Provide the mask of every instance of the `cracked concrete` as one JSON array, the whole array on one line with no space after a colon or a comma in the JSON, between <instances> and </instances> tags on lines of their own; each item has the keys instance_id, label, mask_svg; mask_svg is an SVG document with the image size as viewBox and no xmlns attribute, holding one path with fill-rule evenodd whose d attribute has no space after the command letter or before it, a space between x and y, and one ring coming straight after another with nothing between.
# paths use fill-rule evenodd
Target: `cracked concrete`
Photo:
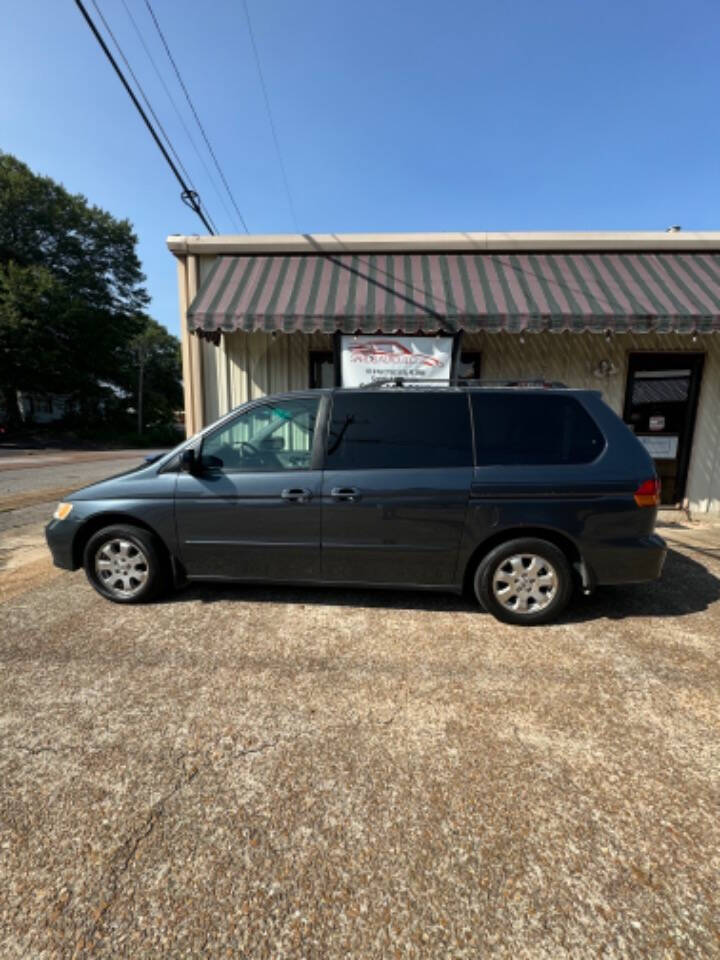
<instances>
[{"instance_id":1,"label":"cracked concrete","mask_svg":"<svg viewBox=\"0 0 720 960\"><path fill-rule=\"evenodd\" d=\"M720 528L684 523L669 529L674 545L663 581L641 587L610 589L576 600L562 624L526 631L497 623L458 598L409 594L208 586L189 589L162 604L126 609L107 604L87 586L81 573L33 580L0 597L0 958L307 957L686 958L720 957L720 664Z\"/></svg>"},{"instance_id":2,"label":"cracked concrete","mask_svg":"<svg viewBox=\"0 0 720 960\"><path fill-rule=\"evenodd\" d=\"M137 832L128 836L112 859L108 876L104 881L107 891L100 903L92 912L92 922L88 930L81 935L76 942L73 956L80 956L88 948L93 949L96 932L119 894L120 877L128 870L141 845L152 833L158 821L165 811L165 805L186 786L191 783L199 773L197 766L187 775L177 782L169 792L153 805L143 827Z\"/></svg>"},{"instance_id":3,"label":"cracked concrete","mask_svg":"<svg viewBox=\"0 0 720 960\"><path fill-rule=\"evenodd\" d=\"M32 747L20 744L8 744L8 749L14 749L24 751L32 755L37 755L43 753L50 753L59 754L66 750L75 751L81 748L75 745L62 747L40 746Z\"/></svg>"}]
</instances>

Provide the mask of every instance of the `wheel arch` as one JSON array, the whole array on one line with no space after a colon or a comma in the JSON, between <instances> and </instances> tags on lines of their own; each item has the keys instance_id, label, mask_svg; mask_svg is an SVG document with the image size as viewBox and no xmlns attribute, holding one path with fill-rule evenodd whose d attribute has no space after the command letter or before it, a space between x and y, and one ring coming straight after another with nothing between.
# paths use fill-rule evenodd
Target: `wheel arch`
<instances>
[{"instance_id":1,"label":"wheel arch","mask_svg":"<svg viewBox=\"0 0 720 960\"><path fill-rule=\"evenodd\" d=\"M172 561L172 556L162 537L158 533L150 524L134 516L121 512L111 512L95 514L88 518L78 530L73 541L73 562L75 569L83 566L83 555L89 539L98 531L106 527L119 524L134 526L146 530L154 535L159 544L162 551L168 561Z\"/></svg>"},{"instance_id":2,"label":"wheel arch","mask_svg":"<svg viewBox=\"0 0 720 960\"><path fill-rule=\"evenodd\" d=\"M464 591L472 590L472 581L476 567L480 560L496 547L503 543L516 539L531 537L545 540L556 546L564 553L573 569L580 570L581 576L585 579L583 559L577 544L566 534L553 528L546 528L539 526L519 526L511 528L506 528L491 535L478 544L469 557L463 573L462 586Z\"/></svg>"}]
</instances>

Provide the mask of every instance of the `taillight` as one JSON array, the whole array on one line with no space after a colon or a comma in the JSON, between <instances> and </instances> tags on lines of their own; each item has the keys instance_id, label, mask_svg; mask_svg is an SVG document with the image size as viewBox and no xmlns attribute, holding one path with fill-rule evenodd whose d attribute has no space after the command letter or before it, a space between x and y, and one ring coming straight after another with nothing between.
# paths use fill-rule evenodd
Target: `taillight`
<instances>
[{"instance_id":1,"label":"taillight","mask_svg":"<svg viewBox=\"0 0 720 960\"><path fill-rule=\"evenodd\" d=\"M657 506L660 504L661 484L660 480L657 476L644 482L639 486L634 494L634 498L637 505L641 507L652 506Z\"/></svg>"}]
</instances>

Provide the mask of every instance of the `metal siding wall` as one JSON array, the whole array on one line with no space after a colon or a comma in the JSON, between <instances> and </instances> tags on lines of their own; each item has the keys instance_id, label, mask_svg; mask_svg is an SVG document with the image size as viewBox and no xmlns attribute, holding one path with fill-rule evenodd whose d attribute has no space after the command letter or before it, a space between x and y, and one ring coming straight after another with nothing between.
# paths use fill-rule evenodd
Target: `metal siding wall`
<instances>
[{"instance_id":1,"label":"metal siding wall","mask_svg":"<svg viewBox=\"0 0 720 960\"><path fill-rule=\"evenodd\" d=\"M214 415L209 420L244 402L273 393L307 388L309 384L309 350L332 350L332 337L325 334L278 334L274 339L270 333L236 332L222 335L220 348L204 342L206 410Z\"/></svg>"},{"instance_id":2,"label":"metal siding wall","mask_svg":"<svg viewBox=\"0 0 720 960\"><path fill-rule=\"evenodd\" d=\"M219 349L207 341L203 340L200 343L200 354L202 365L202 373L204 396L204 426L218 418L222 412L222 394L220 388L220 379L218 371L218 359Z\"/></svg>"},{"instance_id":3,"label":"metal siding wall","mask_svg":"<svg viewBox=\"0 0 720 960\"><path fill-rule=\"evenodd\" d=\"M309 353L312 341L316 335L291 334L287 336L288 342L288 368L289 372L288 387L292 389L306 389L309 385Z\"/></svg>"},{"instance_id":4,"label":"metal siding wall","mask_svg":"<svg viewBox=\"0 0 720 960\"><path fill-rule=\"evenodd\" d=\"M482 352L482 378L489 379L537 377L565 382L569 386L599 390L608 404L622 415L625 393L628 353L636 351L704 352L706 357L689 472L687 493L691 511L720 513L720 335L699 336L694 344L688 336L672 334L663 335L617 334L608 341L601 335L587 333L525 334L523 344L517 334L489 333L463 335L463 350ZM270 334L237 332L222 337L220 348L203 343L206 422L245 401L271 393L307 388L309 384L309 350L332 350L332 336L325 334L278 334L274 340ZM593 372L604 358L613 362L617 372L609 378L597 378Z\"/></svg>"},{"instance_id":5,"label":"metal siding wall","mask_svg":"<svg viewBox=\"0 0 720 960\"><path fill-rule=\"evenodd\" d=\"M689 468L687 495L692 511L720 513L720 335L706 337L700 337L694 346L704 351L706 355L699 400L693 447Z\"/></svg>"},{"instance_id":6,"label":"metal siding wall","mask_svg":"<svg viewBox=\"0 0 720 960\"><path fill-rule=\"evenodd\" d=\"M178 285L181 332L181 349L186 436L191 436L194 431L194 425L192 421L193 399L193 386L190 373L191 368L190 361L190 336L187 325L187 318L186 314L188 306L187 275L186 257L177 257Z\"/></svg>"}]
</instances>

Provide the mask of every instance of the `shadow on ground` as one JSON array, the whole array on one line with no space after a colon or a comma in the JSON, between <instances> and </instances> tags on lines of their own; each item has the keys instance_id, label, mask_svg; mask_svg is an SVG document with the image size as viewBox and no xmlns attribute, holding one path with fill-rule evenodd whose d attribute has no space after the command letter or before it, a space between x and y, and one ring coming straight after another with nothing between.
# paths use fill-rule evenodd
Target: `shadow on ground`
<instances>
[{"instance_id":1,"label":"shadow on ground","mask_svg":"<svg viewBox=\"0 0 720 960\"><path fill-rule=\"evenodd\" d=\"M605 617L611 619L623 619L629 617L664 617L681 616L704 611L720 599L720 580L706 566L682 553L669 548L662 575L659 580L643 584L600 587L591 597L578 597L570 607L564 619L568 622L577 622ZM693 551L716 558L716 552L693 547Z\"/></svg>"},{"instance_id":2,"label":"shadow on ground","mask_svg":"<svg viewBox=\"0 0 720 960\"><path fill-rule=\"evenodd\" d=\"M577 592L562 621L571 623L603 618L622 619L627 617L680 616L703 611L720 599L720 580L702 564L675 550L669 549L661 580L650 583L601 587L589 598ZM193 584L172 598L176 601L198 600L204 603L235 601L246 603L271 603L400 609L434 612L472 612L478 608L473 601L464 597L446 593L376 589L372 590L331 587L260 586L256 585L205 583Z\"/></svg>"}]
</instances>

